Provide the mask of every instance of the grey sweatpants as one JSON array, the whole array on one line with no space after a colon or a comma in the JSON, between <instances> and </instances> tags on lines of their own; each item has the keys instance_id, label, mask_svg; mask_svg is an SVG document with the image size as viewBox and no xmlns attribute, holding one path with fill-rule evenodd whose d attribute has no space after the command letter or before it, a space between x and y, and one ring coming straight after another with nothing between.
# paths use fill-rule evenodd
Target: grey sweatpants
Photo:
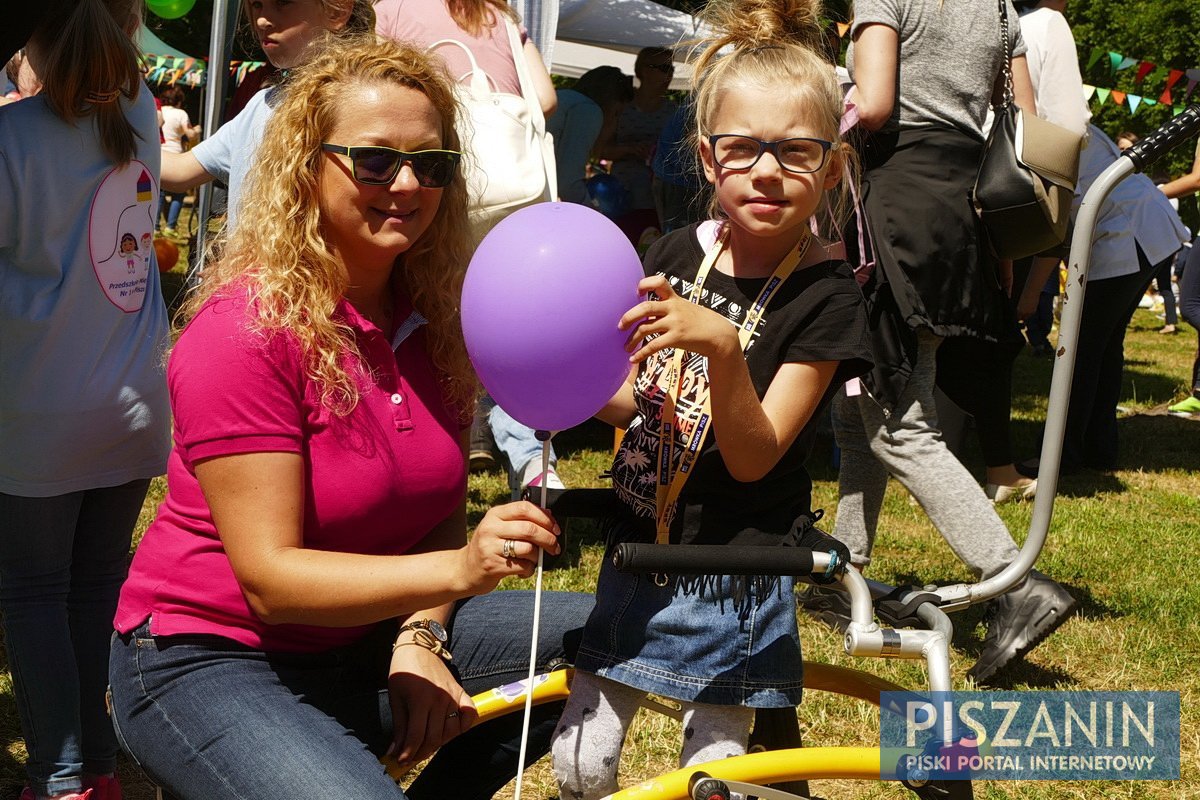
<instances>
[{"instance_id":1,"label":"grey sweatpants","mask_svg":"<svg viewBox=\"0 0 1200 800\"><path fill-rule=\"evenodd\" d=\"M952 454L941 439L933 396L937 348L941 340L927 331L918 332L919 348L913 375L890 416L866 392L850 398L842 388L833 401L833 426L841 457L837 516L833 534L850 548L853 562L862 566L869 562L889 473L902 483L919 503L959 558L978 576L990 577L1016 558L1018 550L1006 526L968 470Z\"/></svg>"}]
</instances>

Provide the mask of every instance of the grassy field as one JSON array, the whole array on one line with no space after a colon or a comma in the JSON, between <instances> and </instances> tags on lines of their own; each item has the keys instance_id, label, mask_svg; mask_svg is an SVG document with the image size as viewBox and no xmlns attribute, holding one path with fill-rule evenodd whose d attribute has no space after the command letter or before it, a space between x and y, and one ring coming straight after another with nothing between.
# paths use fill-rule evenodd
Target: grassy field
<instances>
[{"instance_id":1,"label":"grassy field","mask_svg":"<svg viewBox=\"0 0 1200 800\"><path fill-rule=\"evenodd\" d=\"M1188 566L1200 524L1200 421L1170 417L1164 408L1184 396L1197 340L1189 327L1176 336L1156 335L1161 323L1146 311L1139 311L1129 331L1123 400L1121 468L1111 474L1085 473L1062 480L1049 542L1038 567L1067 585L1081 602L1081 612L1002 679L1005 689L1168 690L1182 693L1182 781L1129 783L999 782L976 784L977 797L1062 798L1135 798L1200 797L1200 668L1199 591ZM890 583L930 583L968 580L968 575L921 512L895 483L889 488L870 577ZM797 711L808 744L874 745L878 743L878 723L867 705L812 693ZM620 765L623 785L672 769L679 749L680 727L667 718L643 712L631 733ZM571 486L600 486L612 444L612 431L597 423L560 434L556 439L563 479ZM1018 359L1014 401L1016 452L1032 456L1044 410L1051 363L1023 355ZM839 637L819 624L800 619L806 657L871 671L908 687L925 684L921 668L912 662L853 659L842 654ZM569 550L546 578L546 588L591 591L602 553L594 531L575 522L568 530ZM0 671L0 798L16 797L23 780L24 754L7 670ZM952 667L956 688L968 688L964 675L983 644L980 608L956 614ZM832 515L836 506L836 479L829 440L823 440L810 463L816 482L814 503ZM814 781L811 789L822 798L911 797L896 785ZM508 495L501 472L471 475L469 504L473 521ZM522 796L536 800L557 797L546 760L528 772ZM999 510L1019 542L1029 524L1030 505L1009 505ZM128 800L150 800L153 791L129 766L123 772ZM147 502L137 533L147 526L166 487L158 480ZM178 273L163 282L168 299L183 277ZM977 453L970 451L965 460L981 476Z\"/></svg>"}]
</instances>

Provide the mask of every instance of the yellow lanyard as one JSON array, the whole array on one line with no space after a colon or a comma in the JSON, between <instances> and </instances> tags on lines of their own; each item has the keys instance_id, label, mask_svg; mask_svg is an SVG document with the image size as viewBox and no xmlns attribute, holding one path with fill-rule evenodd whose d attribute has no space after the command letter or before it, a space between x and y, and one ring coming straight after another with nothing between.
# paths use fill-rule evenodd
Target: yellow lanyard
<instances>
[{"instance_id":1,"label":"yellow lanyard","mask_svg":"<svg viewBox=\"0 0 1200 800\"><path fill-rule=\"evenodd\" d=\"M676 504L711 428L711 398L707 382L702 382L693 394L691 404L680 418L676 417L681 385L685 350L674 348L670 366L664 371L662 421L660 425L657 468L656 511L657 544L669 544L669 529L674 516ZM780 263L763 287L739 328L738 334L743 353L748 348L754 334L762 320L770 299L796 268L806 253L812 237L807 235ZM700 304L704 282L726 244L728 229L727 225L701 263L688 299L691 303ZM673 434L680 430L682 449L679 468L671 473L675 447Z\"/></svg>"}]
</instances>

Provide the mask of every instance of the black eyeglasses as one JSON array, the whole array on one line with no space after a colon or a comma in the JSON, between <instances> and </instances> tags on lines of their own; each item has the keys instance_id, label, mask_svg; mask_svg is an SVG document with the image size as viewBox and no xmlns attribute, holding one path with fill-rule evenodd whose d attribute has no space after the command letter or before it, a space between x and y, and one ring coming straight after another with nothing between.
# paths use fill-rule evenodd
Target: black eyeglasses
<instances>
[{"instance_id":1,"label":"black eyeglasses","mask_svg":"<svg viewBox=\"0 0 1200 800\"><path fill-rule=\"evenodd\" d=\"M765 152L770 152L785 171L798 174L812 173L822 169L833 143L822 139L798 137L767 142L749 136L730 134L710 135L709 140L714 159L718 165L731 170L746 170L754 166Z\"/></svg>"},{"instance_id":2,"label":"black eyeglasses","mask_svg":"<svg viewBox=\"0 0 1200 800\"><path fill-rule=\"evenodd\" d=\"M663 63L654 63L646 64L647 67L654 69L667 74L672 74L675 70L674 64L670 62Z\"/></svg>"},{"instance_id":3,"label":"black eyeglasses","mask_svg":"<svg viewBox=\"0 0 1200 800\"><path fill-rule=\"evenodd\" d=\"M417 183L424 188L443 188L451 183L462 154L456 151L442 150L426 150L414 152L407 152L380 146L346 146L324 143L322 149L329 152L348 156L352 163L354 180L369 185L390 185L404 164L410 165Z\"/></svg>"}]
</instances>

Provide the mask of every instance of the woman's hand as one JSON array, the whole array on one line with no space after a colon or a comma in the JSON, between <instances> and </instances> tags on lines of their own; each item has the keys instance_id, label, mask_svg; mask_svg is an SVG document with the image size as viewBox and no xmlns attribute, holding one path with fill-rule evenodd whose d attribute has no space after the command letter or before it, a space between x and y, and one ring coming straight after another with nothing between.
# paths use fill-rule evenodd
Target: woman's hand
<instances>
[{"instance_id":1,"label":"woman's hand","mask_svg":"<svg viewBox=\"0 0 1200 800\"><path fill-rule=\"evenodd\" d=\"M521 501L496 507L489 510L476 528L475 532L463 550L465 578L473 594L482 594L493 590L501 579L510 576L530 577L536 569L539 548L554 556L561 552L560 538L561 530L549 512L527 501Z\"/></svg>"},{"instance_id":2,"label":"woman's hand","mask_svg":"<svg viewBox=\"0 0 1200 800\"><path fill-rule=\"evenodd\" d=\"M736 327L715 311L695 304L676 294L665 277L659 275L642 279L638 287L640 293L653 295L655 299L649 299L636 305L623 316L618 325L620 330L632 330L625 348L631 353L630 362L637 363L643 361L650 355L666 348L677 348L713 359L728 357L732 354L740 355L741 349ZM643 342L646 336L657 333L656 338Z\"/></svg>"},{"instance_id":3,"label":"woman's hand","mask_svg":"<svg viewBox=\"0 0 1200 800\"><path fill-rule=\"evenodd\" d=\"M394 650L389 671L388 688L394 728L393 743L389 750L405 771L431 755L446 742L470 728L477 718L478 714L470 698L457 682L442 658L421 645L403 645Z\"/></svg>"}]
</instances>

